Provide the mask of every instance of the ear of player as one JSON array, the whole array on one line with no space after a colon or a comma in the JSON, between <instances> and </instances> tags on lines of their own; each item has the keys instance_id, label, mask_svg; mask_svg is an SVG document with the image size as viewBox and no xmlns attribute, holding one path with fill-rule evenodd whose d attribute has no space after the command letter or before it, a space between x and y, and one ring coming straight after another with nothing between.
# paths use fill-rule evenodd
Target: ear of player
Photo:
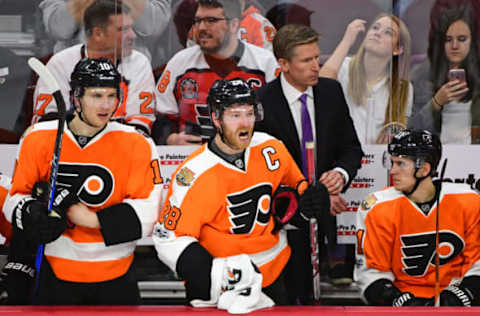
<instances>
[{"instance_id":1,"label":"ear of player","mask_svg":"<svg viewBox=\"0 0 480 316\"><path fill-rule=\"evenodd\" d=\"M241 314L248 313L252 311L273 306L274 302L266 295L261 291L262 287L262 275L258 269L246 254L243 254L224 258L216 258L213 260L211 274L212 285L211 294L218 297L217 308L226 310L232 314Z\"/></svg>"},{"instance_id":2,"label":"ear of player","mask_svg":"<svg viewBox=\"0 0 480 316\"><path fill-rule=\"evenodd\" d=\"M330 200L327 188L322 183L318 182L308 186L300 196L297 190L286 186L280 186L273 195L271 211L275 221L275 228L273 232L277 231L284 225L288 223L298 227L305 226L307 222L310 218L315 217L320 220L327 214L329 213L330 207ZM307 185L307 181L303 181L297 186Z\"/></svg>"},{"instance_id":3,"label":"ear of player","mask_svg":"<svg viewBox=\"0 0 480 316\"><path fill-rule=\"evenodd\" d=\"M70 206L78 202L78 197L66 189L56 187L52 207L55 212L48 213L48 200L49 184L46 182L38 182L33 186L32 196L24 199L16 206L14 213L13 228L22 233L32 242L38 245L48 243L57 239L67 228L67 223L66 212Z\"/></svg>"}]
</instances>

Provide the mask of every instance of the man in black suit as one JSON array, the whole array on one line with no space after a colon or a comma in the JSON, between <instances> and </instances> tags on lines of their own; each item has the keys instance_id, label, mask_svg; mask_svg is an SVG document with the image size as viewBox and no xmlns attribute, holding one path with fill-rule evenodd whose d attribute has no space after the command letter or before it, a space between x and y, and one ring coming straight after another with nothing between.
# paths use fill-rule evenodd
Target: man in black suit
<instances>
[{"instance_id":1,"label":"man in black suit","mask_svg":"<svg viewBox=\"0 0 480 316\"><path fill-rule=\"evenodd\" d=\"M346 210L347 202L338 194L346 191L361 165L363 153L354 128L340 84L334 80L318 77L320 67L318 60L320 53L318 46L319 33L307 26L290 24L280 29L273 41L274 54L283 71L279 77L259 90L258 94L265 113L263 122L257 125L257 130L264 131L283 141L298 165L304 171L305 165L302 161L302 140L305 122L302 116L302 101L308 109L311 126L316 146L316 178L326 186L330 194L331 206L330 215L324 214L319 223L321 234L319 240L324 240L323 233L327 236L329 245L336 245L336 215ZM303 230L288 230L289 243L292 247L292 254L287 271L286 279L292 304L308 304L311 300L312 278L308 234ZM301 100L302 94L306 94L306 102Z\"/></svg>"}]
</instances>

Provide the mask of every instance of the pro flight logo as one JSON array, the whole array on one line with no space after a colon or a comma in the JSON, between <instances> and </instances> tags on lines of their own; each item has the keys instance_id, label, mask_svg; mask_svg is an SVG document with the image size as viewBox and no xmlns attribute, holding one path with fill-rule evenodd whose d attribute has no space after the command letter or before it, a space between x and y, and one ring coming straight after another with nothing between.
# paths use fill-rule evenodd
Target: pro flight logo
<instances>
[{"instance_id":1,"label":"pro flight logo","mask_svg":"<svg viewBox=\"0 0 480 316\"><path fill-rule=\"evenodd\" d=\"M355 236L356 234L356 226L353 224L349 225L345 225L339 224L341 225L337 225L337 236Z\"/></svg>"}]
</instances>

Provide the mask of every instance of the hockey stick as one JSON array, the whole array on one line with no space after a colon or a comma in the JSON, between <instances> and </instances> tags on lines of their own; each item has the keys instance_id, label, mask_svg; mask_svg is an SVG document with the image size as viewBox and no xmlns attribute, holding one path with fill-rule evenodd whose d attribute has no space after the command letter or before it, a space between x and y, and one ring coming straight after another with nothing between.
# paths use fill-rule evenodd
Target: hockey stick
<instances>
[{"instance_id":1,"label":"hockey stick","mask_svg":"<svg viewBox=\"0 0 480 316\"><path fill-rule=\"evenodd\" d=\"M439 221L440 195L442 187L442 180L443 182L447 161L446 157L442 166L440 177L439 190L437 197L436 227L435 228L435 290L435 297L434 302L435 302L434 306L439 308L440 304L439 296L440 294L440 289L439 270L440 266L439 245Z\"/></svg>"},{"instance_id":2,"label":"hockey stick","mask_svg":"<svg viewBox=\"0 0 480 316\"><path fill-rule=\"evenodd\" d=\"M318 241L318 225L317 220L314 216L309 219L310 236L311 256L312 269L313 287L313 295L314 305L320 305L320 273ZM316 184L316 177L315 154L315 145L313 141L305 142L306 153L307 157L307 166L308 182L312 184Z\"/></svg>"},{"instance_id":3,"label":"hockey stick","mask_svg":"<svg viewBox=\"0 0 480 316\"><path fill-rule=\"evenodd\" d=\"M61 217L56 212L52 210L53 200L55 192L57 174L59 165L59 159L65 122L66 105L58 84L55 78L44 64L36 58L32 57L28 59L28 63L31 69L39 76L39 80L43 80L45 83L53 93L52 94L57 104L58 116L58 124L50 171L49 180L49 199L48 204L49 216ZM34 295L38 290L38 286L40 270L44 251L44 246L43 244L38 247L35 261L36 275Z\"/></svg>"}]
</instances>

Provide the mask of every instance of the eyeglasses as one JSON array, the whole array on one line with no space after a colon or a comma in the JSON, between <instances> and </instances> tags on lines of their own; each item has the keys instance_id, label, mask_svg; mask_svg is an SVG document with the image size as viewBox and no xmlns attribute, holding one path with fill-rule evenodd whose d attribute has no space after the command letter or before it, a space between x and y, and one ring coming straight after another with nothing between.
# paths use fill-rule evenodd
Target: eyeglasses
<instances>
[{"instance_id":1,"label":"eyeglasses","mask_svg":"<svg viewBox=\"0 0 480 316\"><path fill-rule=\"evenodd\" d=\"M206 23L204 24L207 26L211 26L222 20L228 21L231 19L227 18L208 17L203 17L205 18L194 18L194 25L200 25L202 21Z\"/></svg>"}]
</instances>

